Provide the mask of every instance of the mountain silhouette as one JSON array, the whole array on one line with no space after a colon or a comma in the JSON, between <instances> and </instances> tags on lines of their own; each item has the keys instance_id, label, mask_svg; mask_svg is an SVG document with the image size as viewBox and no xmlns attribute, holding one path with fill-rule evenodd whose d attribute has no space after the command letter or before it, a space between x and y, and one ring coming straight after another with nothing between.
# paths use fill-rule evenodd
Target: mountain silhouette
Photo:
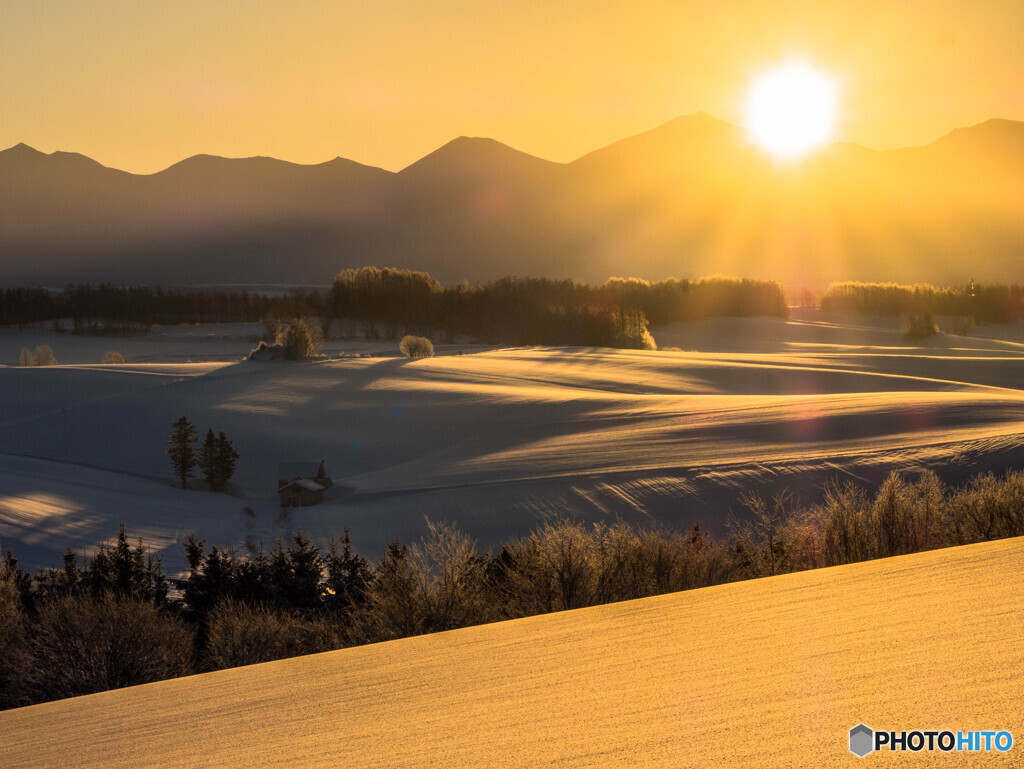
<instances>
[{"instance_id":1,"label":"mountain silhouette","mask_svg":"<svg viewBox=\"0 0 1024 769\"><path fill-rule=\"evenodd\" d=\"M233 159L199 154L149 176L125 173L75 153L42 153L22 144L0 152L0 280L4 285L107 281L149 283L253 282L327 283L340 268L374 264L426 270L443 281L484 280L510 274L567 277L598 282L612 275L692 277L719 272L817 286L839 279L926 281L944 284L1015 279L1024 229L1024 123L997 119L954 131L925 146L877 152L855 144L834 143L797 163L776 162L756 149L739 128L703 113L685 116L562 164L543 160L487 138L459 137L396 173L341 158L310 166L263 157Z\"/></svg>"}]
</instances>

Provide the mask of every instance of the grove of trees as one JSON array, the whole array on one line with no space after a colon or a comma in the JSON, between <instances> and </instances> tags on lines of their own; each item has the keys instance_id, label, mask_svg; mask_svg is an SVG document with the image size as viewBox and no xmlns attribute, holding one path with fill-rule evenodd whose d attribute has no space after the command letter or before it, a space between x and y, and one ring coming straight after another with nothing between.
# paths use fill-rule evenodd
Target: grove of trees
<instances>
[{"instance_id":1,"label":"grove of trees","mask_svg":"<svg viewBox=\"0 0 1024 769\"><path fill-rule=\"evenodd\" d=\"M165 454L169 457L176 476L179 480L183 489L187 489L187 480L191 475L192 469L199 465L211 490L221 491L233 475L239 455L223 431L216 435L210 427L200 448L196 446L198 435L195 425L190 422L187 417L182 416L172 426L165 443Z\"/></svg>"},{"instance_id":2,"label":"grove of trees","mask_svg":"<svg viewBox=\"0 0 1024 769\"><path fill-rule=\"evenodd\" d=\"M972 280L962 287L941 288L925 284L905 285L890 283L839 282L831 284L820 300L822 310L870 316L896 316L929 311L934 314L968 318L984 323L1011 323L1024 317L1024 287L1017 284L977 284Z\"/></svg>"},{"instance_id":3,"label":"grove of trees","mask_svg":"<svg viewBox=\"0 0 1024 769\"><path fill-rule=\"evenodd\" d=\"M296 289L276 296L247 292L183 290L141 286L69 285L60 294L39 289L9 289L0 291L0 325L25 325L70 319L73 334L122 335L147 333L153 324L264 321L277 330L290 318L338 320L350 335L399 340L405 334L449 340L463 334L486 343L571 345L652 348L648 325L719 315L787 315L784 293L778 282L716 278L650 281L615 278L598 287L568 280L510 277L481 284L444 287L426 273L388 268L366 267L339 272L329 292ZM308 349L301 327L305 326L315 348L317 333L304 322L289 322L289 335L281 340L289 354L303 360Z\"/></svg>"}]
</instances>

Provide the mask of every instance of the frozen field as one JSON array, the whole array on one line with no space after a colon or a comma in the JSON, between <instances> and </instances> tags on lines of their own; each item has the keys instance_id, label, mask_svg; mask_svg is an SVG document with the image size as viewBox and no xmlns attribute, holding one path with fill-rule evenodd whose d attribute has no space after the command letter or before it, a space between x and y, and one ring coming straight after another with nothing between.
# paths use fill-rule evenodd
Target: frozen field
<instances>
[{"instance_id":1,"label":"frozen field","mask_svg":"<svg viewBox=\"0 0 1024 769\"><path fill-rule=\"evenodd\" d=\"M972 338L940 335L916 347L904 347L897 322L861 323L796 312L794 319L722 319L653 330L659 344L683 349L657 352L570 348L493 349L442 347L438 358L410 361L397 357L396 343L330 342L327 361L302 364L242 362L261 326L183 327L132 340L93 339L49 332L0 332L0 360L14 362L21 347L50 343L61 365L42 368L0 367L0 542L28 565L55 565L69 543L81 551L114 534L120 521L155 547L172 575L185 567L180 541L192 531L215 544L269 548L276 536L301 527L323 543L349 525L358 551L377 556L390 536L415 541L425 529L424 518L454 520L485 547L534 528L545 515L570 515L582 520L661 521L721 530L728 513L742 515L741 492L791 487L804 502L812 502L830 477L878 483L891 468L934 468L952 481L981 470L1024 467L1024 339L1021 327L980 327ZM233 438L241 457L229 494L177 489L163 447L171 423L182 415ZM279 460L323 459L336 484L322 505L283 512L277 503L275 472ZM127 365L96 365L105 349L119 349L130 357ZM382 356L337 359L344 352Z\"/></svg>"},{"instance_id":2,"label":"frozen field","mask_svg":"<svg viewBox=\"0 0 1024 769\"><path fill-rule=\"evenodd\" d=\"M1018 744L1006 755L873 753L864 766L1022 766L1024 668L1021 663L1024 541L1019 538L776 577L436 634L134 687L0 713L0 764L7 769L38 767L324 767L594 767L844 767L859 761L847 749L848 729L861 722L885 730L1010 730Z\"/></svg>"}]
</instances>

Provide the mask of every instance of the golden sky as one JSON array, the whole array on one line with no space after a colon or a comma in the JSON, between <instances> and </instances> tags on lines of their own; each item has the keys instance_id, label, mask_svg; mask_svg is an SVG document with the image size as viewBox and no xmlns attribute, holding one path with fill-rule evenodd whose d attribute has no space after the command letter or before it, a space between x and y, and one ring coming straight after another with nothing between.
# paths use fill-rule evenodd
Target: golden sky
<instances>
[{"instance_id":1,"label":"golden sky","mask_svg":"<svg viewBox=\"0 0 1024 769\"><path fill-rule=\"evenodd\" d=\"M256 0L132 0L0 0L0 148L24 142L44 151L78 151L108 165L139 173L152 173L192 154L268 155L300 163L322 162L338 155L396 171L458 135L488 136L545 159L566 161L684 114L705 111L737 125L742 121L744 91L757 72L788 58L801 57L842 82L839 138L879 149L927 143L954 128L996 117L1024 120L1024 1L1012 0L695 1L547 0L301 0L291 3Z\"/></svg>"}]
</instances>

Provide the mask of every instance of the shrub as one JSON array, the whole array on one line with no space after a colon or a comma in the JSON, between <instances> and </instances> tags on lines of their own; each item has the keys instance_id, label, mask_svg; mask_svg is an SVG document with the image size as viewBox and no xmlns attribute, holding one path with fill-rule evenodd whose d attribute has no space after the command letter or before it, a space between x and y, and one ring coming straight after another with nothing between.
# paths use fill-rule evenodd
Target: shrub
<instances>
[{"instance_id":1,"label":"shrub","mask_svg":"<svg viewBox=\"0 0 1024 769\"><path fill-rule=\"evenodd\" d=\"M124 364L126 360L125 356L116 351L108 351L102 356L101 363L106 364Z\"/></svg>"},{"instance_id":2,"label":"shrub","mask_svg":"<svg viewBox=\"0 0 1024 769\"><path fill-rule=\"evenodd\" d=\"M62 597L41 606L31 643L35 661L29 683L36 701L81 695L182 676L193 672L193 633L165 612L158 609L149 601L105 593L100 595L82 594Z\"/></svg>"},{"instance_id":3,"label":"shrub","mask_svg":"<svg viewBox=\"0 0 1024 769\"><path fill-rule=\"evenodd\" d=\"M410 335L406 335L401 341L399 347L401 353L407 357L413 358L426 357L434 357L434 352L433 344L430 339L423 337L419 337Z\"/></svg>"},{"instance_id":4,"label":"shrub","mask_svg":"<svg viewBox=\"0 0 1024 769\"><path fill-rule=\"evenodd\" d=\"M939 331L934 312L929 308L909 310L904 317L903 330L905 341L917 341L936 335Z\"/></svg>"},{"instance_id":5,"label":"shrub","mask_svg":"<svg viewBox=\"0 0 1024 769\"><path fill-rule=\"evenodd\" d=\"M279 609L265 606L252 606L232 600L224 600L215 607L209 618L206 653L202 665L207 670L224 669L335 649L341 645L339 635L326 623L317 619L311 622Z\"/></svg>"}]
</instances>

